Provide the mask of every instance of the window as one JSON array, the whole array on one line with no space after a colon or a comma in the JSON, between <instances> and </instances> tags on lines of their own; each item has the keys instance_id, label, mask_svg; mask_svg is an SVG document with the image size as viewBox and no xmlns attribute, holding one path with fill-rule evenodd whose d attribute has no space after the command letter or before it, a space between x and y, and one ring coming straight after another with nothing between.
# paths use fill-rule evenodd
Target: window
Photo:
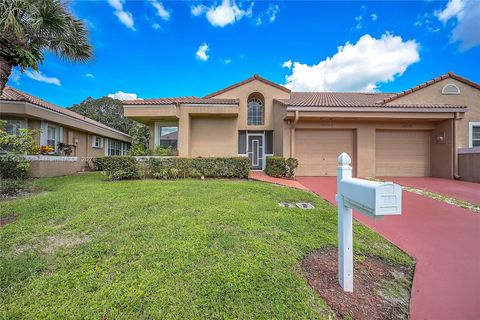
<instances>
[{"instance_id":1,"label":"window","mask_svg":"<svg viewBox=\"0 0 480 320\"><path fill-rule=\"evenodd\" d=\"M456 85L452 84L446 84L442 89L442 94L447 95L458 95L460 94L460 90Z\"/></svg>"},{"instance_id":2,"label":"window","mask_svg":"<svg viewBox=\"0 0 480 320\"><path fill-rule=\"evenodd\" d=\"M163 148L172 148L176 150L177 150L178 144L178 127L176 126L160 126L159 129L159 144L157 144Z\"/></svg>"},{"instance_id":3,"label":"window","mask_svg":"<svg viewBox=\"0 0 480 320\"><path fill-rule=\"evenodd\" d=\"M470 122L469 125L469 147L480 147L480 122Z\"/></svg>"},{"instance_id":4,"label":"window","mask_svg":"<svg viewBox=\"0 0 480 320\"><path fill-rule=\"evenodd\" d=\"M95 148L102 148L103 146L103 138L95 135L93 136L92 137L92 147Z\"/></svg>"},{"instance_id":5,"label":"window","mask_svg":"<svg viewBox=\"0 0 480 320\"><path fill-rule=\"evenodd\" d=\"M5 130L6 128L6 133L10 135L15 135L19 134L19 130L25 128L26 128L26 124L25 120L13 119L8 119L10 120L6 120L6 125Z\"/></svg>"},{"instance_id":6,"label":"window","mask_svg":"<svg viewBox=\"0 0 480 320\"><path fill-rule=\"evenodd\" d=\"M47 139L46 144L50 146L54 149L56 150L57 148L57 146L60 141L60 127L53 126L49 124L47 128Z\"/></svg>"},{"instance_id":7,"label":"window","mask_svg":"<svg viewBox=\"0 0 480 320\"><path fill-rule=\"evenodd\" d=\"M247 124L253 126L258 126L263 125L264 119L264 108L263 103L260 99L256 98L252 98L248 100L247 115Z\"/></svg>"},{"instance_id":8,"label":"window","mask_svg":"<svg viewBox=\"0 0 480 320\"><path fill-rule=\"evenodd\" d=\"M120 141L109 139L108 138L105 154L108 156L120 156L127 155L128 151L128 144Z\"/></svg>"}]
</instances>

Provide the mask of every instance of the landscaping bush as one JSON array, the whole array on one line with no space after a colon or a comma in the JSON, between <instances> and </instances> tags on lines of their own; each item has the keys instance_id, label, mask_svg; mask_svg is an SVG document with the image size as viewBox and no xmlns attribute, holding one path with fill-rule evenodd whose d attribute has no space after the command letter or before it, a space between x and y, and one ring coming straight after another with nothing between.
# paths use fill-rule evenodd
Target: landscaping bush
<instances>
[{"instance_id":1,"label":"landscaping bush","mask_svg":"<svg viewBox=\"0 0 480 320\"><path fill-rule=\"evenodd\" d=\"M0 178L0 197L16 196L17 195L28 190L29 189L29 185L27 181L22 179L21 180L15 179L6 179Z\"/></svg>"},{"instance_id":2,"label":"landscaping bush","mask_svg":"<svg viewBox=\"0 0 480 320\"><path fill-rule=\"evenodd\" d=\"M286 161L285 158L276 156L268 156L266 159L266 167L265 171L267 175L274 177L286 177L287 173Z\"/></svg>"},{"instance_id":3,"label":"landscaping bush","mask_svg":"<svg viewBox=\"0 0 480 320\"><path fill-rule=\"evenodd\" d=\"M247 178L250 168L250 160L245 157L231 157L229 158L176 158L150 159L148 163L149 172L154 178L161 179L198 178L202 176L206 177L227 178Z\"/></svg>"},{"instance_id":4,"label":"landscaping bush","mask_svg":"<svg viewBox=\"0 0 480 320\"><path fill-rule=\"evenodd\" d=\"M149 149L146 146L142 144L135 144L131 146L128 152L128 155L131 156L147 156L151 155L151 153Z\"/></svg>"},{"instance_id":5,"label":"landscaping bush","mask_svg":"<svg viewBox=\"0 0 480 320\"><path fill-rule=\"evenodd\" d=\"M94 158L91 160L93 165L94 169L98 171L103 171L104 169L104 162L109 158L105 157L100 157L98 158Z\"/></svg>"},{"instance_id":6,"label":"landscaping bush","mask_svg":"<svg viewBox=\"0 0 480 320\"><path fill-rule=\"evenodd\" d=\"M18 179L23 180L28 178L29 169L30 165L28 161L21 156L12 154L9 154L4 156L0 156L0 179Z\"/></svg>"},{"instance_id":7,"label":"landscaping bush","mask_svg":"<svg viewBox=\"0 0 480 320\"><path fill-rule=\"evenodd\" d=\"M140 168L138 163L134 157L124 156L112 156L110 157L104 157L101 161L101 165L103 170L110 180L116 181L117 180L126 180L139 178L141 175Z\"/></svg>"},{"instance_id":8,"label":"landscaping bush","mask_svg":"<svg viewBox=\"0 0 480 320\"><path fill-rule=\"evenodd\" d=\"M265 171L267 175L280 178L283 177L291 178L294 177L294 172L298 165L298 160L294 158L290 158L286 159L282 157L274 156L269 156L266 160L266 169Z\"/></svg>"},{"instance_id":9,"label":"landscaping bush","mask_svg":"<svg viewBox=\"0 0 480 320\"><path fill-rule=\"evenodd\" d=\"M153 155L158 156L176 156L178 152L177 151L177 150L171 147L163 148L165 147L157 146L154 151L153 154Z\"/></svg>"}]
</instances>

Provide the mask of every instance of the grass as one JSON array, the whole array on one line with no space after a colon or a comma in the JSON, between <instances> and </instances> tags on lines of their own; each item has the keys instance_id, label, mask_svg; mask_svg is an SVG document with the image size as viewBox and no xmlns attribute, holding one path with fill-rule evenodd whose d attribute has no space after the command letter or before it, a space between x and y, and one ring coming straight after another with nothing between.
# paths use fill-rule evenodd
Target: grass
<instances>
[{"instance_id":1,"label":"grass","mask_svg":"<svg viewBox=\"0 0 480 320\"><path fill-rule=\"evenodd\" d=\"M310 193L258 182L231 180L131 181L107 182L97 173L36 180L35 184L45 192L22 199L1 202L0 217L17 215L19 219L0 228L0 319L24 318L147 319L153 318L176 319L223 318L260 319L329 318L333 312L307 284L300 266L300 260L311 251L336 244L336 208ZM354 224L354 243L356 259L369 255L376 256L392 264L413 267L411 258L379 236L361 225ZM310 201L317 209L307 210L279 207L278 201Z\"/></svg>"}]
</instances>

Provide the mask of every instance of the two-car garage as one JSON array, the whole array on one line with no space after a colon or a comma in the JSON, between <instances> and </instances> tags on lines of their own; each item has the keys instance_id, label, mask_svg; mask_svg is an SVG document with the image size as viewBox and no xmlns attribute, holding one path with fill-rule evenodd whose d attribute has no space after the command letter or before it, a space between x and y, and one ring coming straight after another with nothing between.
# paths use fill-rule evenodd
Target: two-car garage
<instances>
[{"instance_id":1,"label":"two-car garage","mask_svg":"<svg viewBox=\"0 0 480 320\"><path fill-rule=\"evenodd\" d=\"M335 176L336 172L338 155L342 152L346 152L351 155L355 174L357 152L363 152L369 156L363 156L361 160L374 162L374 176L430 176L430 138L431 132L426 130L376 130L370 140L375 141L363 141L360 145L363 149L357 150L357 137L356 130L334 129L300 129L295 131L295 156L299 161L299 166L296 172L300 176Z\"/></svg>"}]
</instances>

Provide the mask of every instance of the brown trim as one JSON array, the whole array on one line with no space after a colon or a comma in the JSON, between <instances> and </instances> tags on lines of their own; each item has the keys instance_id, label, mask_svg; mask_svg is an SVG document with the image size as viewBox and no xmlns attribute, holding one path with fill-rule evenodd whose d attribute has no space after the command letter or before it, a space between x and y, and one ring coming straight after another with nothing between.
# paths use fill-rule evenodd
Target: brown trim
<instances>
[{"instance_id":1,"label":"brown trim","mask_svg":"<svg viewBox=\"0 0 480 320\"><path fill-rule=\"evenodd\" d=\"M256 80L260 81L266 84L286 92L290 94L291 90L285 87L275 83L271 81L261 77L257 74L255 74L255 75L249 78L239 82L220 90L207 95L203 98L207 99L218 95L231 90L238 87L253 81Z\"/></svg>"},{"instance_id":2,"label":"brown trim","mask_svg":"<svg viewBox=\"0 0 480 320\"><path fill-rule=\"evenodd\" d=\"M411 88L390 96L381 100L377 101L378 104L384 104L392 101L396 99L427 87L448 78L451 78L471 86L475 88L480 90L480 84L476 83L472 81L455 74L453 72L449 72L445 74L423 83Z\"/></svg>"}]
</instances>

